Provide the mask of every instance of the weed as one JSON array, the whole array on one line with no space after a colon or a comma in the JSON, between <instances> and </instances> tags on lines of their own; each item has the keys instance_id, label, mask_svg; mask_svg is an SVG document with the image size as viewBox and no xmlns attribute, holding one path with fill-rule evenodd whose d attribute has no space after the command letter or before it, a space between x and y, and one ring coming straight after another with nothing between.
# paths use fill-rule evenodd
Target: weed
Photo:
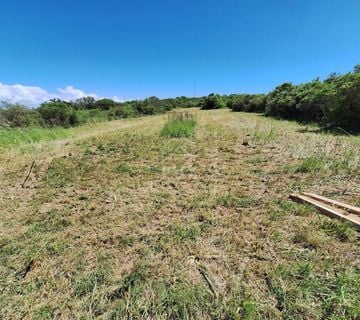
<instances>
[{"instance_id":1,"label":"weed","mask_svg":"<svg viewBox=\"0 0 360 320\"><path fill-rule=\"evenodd\" d=\"M180 226L176 226L172 228L172 233L171 231L172 239L177 243L179 243L183 241L193 241L197 239L200 235L200 230L198 227L194 226L188 226L184 227Z\"/></svg>"},{"instance_id":2,"label":"weed","mask_svg":"<svg viewBox=\"0 0 360 320\"><path fill-rule=\"evenodd\" d=\"M129 174L131 176L150 175L149 174L161 173L162 171L161 167L157 166L132 166L125 163L123 164L122 164L116 168L116 172L121 173Z\"/></svg>"},{"instance_id":3,"label":"weed","mask_svg":"<svg viewBox=\"0 0 360 320\"><path fill-rule=\"evenodd\" d=\"M39 320L54 319L54 311L52 307L48 306L43 306L35 311L34 316L34 320Z\"/></svg>"},{"instance_id":4,"label":"weed","mask_svg":"<svg viewBox=\"0 0 360 320\"><path fill-rule=\"evenodd\" d=\"M280 200L278 203L278 204L280 208L288 213L293 214L297 216L307 216L312 212L314 211L313 207L310 205L306 204L302 204L294 203L293 201L285 200Z\"/></svg>"},{"instance_id":5,"label":"weed","mask_svg":"<svg viewBox=\"0 0 360 320\"><path fill-rule=\"evenodd\" d=\"M70 162L66 159L62 158L54 158L48 169L44 178L48 185L52 187L61 188L70 183L74 180L73 169Z\"/></svg>"},{"instance_id":6,"label":"weed","mask_svg":"<svg viewBox=\"0 0 360 320\"><path fill-rule=\"evenodd\" d=\"M107 281L109 274L109 270L103 267L100 267L88 275L86 275L75 280L74 284L73 285L73 289L76 296L83 296L90 293L97 287L104 285Z\"/></svg>"},{"instance_id":7,"label":"weed","mask_svg":"<svg viewBox=\"0 0 360 320\"><path fill-rule=\"evenodd\" d=\"M178 112L169 116L168 122L165 125L161 132L162 136L170 138L177 138L190 137L194 135L197 122L193 114L186 112L178 113Z\"/></svg>"},{"instance_id":8,"label":"weed","mask_svg":"<svg viewBox=\"0 0 360 320\"><path fill-rule=\"evenodd\" d=\"M313 173L321 170L325 168L325 160L319 157L310 157L305 159L304 159L298 167L297 166L296 172L303 173Z\"/></svg>"},{"instance_id":9,"label":"weed","mask_svg":"<svg viewBox=\"0 0 360 320\"><path fill-rule=\"evenodd\" d=\"M343 241L347 241L352 240L355 236L356 233L352 226L349 223L341 221L330 220L326 219L321 223L320 227L329 235L336 236L339 240Z\"/></svg>"},{"instance_id":10,"label":"weed","mask_svg":"<svg viewBox=\"0 0 360 320\"><path fill-rule=\"evenodd\" d=\"M222 206L229 208L233 207L236 208L246 208L250 206L253 201L250 197L239 197L233 194L229 193L227 193L220 195L217 199L217 203Z\"/></svg>"}]
</instances>

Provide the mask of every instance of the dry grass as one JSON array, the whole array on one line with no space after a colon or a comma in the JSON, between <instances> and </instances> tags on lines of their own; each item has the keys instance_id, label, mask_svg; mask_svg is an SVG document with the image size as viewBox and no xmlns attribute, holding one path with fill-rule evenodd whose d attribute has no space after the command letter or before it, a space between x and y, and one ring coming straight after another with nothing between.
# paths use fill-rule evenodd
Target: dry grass
<instances>
[{"instance_id":1,"label":"dry grass","mask_svg":"<svg viewBox=\"0 0 360 320\"><path fill-rule=\"evenodd\" d=\"M303 132L298 124L264 118L256 115L232 113L226 110L203 112L195 111L198 122L195 136L190 139L169 139L160 135L166 116L112 122L82 131L72 139L16 147L1 154L0 241L0 319L246 319L358 319L360 315L360 282L358 233L346 224L320 216L310 207L292 203L287 200L288 193L299 191L314 192L359 205L360 175L360 138L325 135L309 131ZM28 167L34 159L36 164L25 189L20 187ZM30 269L24 278L24 272L27 265Z\"/></svg>"}]
</instances>

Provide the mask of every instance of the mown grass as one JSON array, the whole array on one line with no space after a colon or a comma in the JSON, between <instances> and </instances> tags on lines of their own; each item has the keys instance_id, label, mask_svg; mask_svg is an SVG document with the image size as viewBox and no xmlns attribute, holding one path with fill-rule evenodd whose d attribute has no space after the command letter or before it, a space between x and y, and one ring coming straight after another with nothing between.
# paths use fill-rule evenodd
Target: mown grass
<instances>
[{"instance_id":1,"label":"mown grass","mask_svg":"<svg viewBox=\"0 0 360 320\"><path fill-rule=\"evenodd\" d=\"M195 132L195 128L197 123L194 115L188 112L176 112L168 116L170 117L161 132L161 135L165 137L173 138L192 137Z\"/></svg>"},{"instance_id":2,"label":"mown grass","mask_svg":"<svg viewBox=\"0 0 360 320\"><path fill-rule=\"evenodd\" d=\"M338 137L310 132L300 132L297 124L269 119L251 114L239 114L222 110L195 114L197 120L196 139L171 139L161 135L161 128L167 116L108 123L102 127L88 128L89 132L82 131L58 149L56 141L48 143L54 148L32 149L23 154L16 147L7 149L1 158L0 235L0 318L7 319L306 319L360 319L360 280L358 231L345 223L319 215L313 207L288 201L288 194L299 191L310 191L356 204L360 182L357 174L360 162L359 137ZM20 186L33 159L36 163L25 188ZM244 137L248 140L249 145L243 145Z\"/></svg>"}]
</instances>

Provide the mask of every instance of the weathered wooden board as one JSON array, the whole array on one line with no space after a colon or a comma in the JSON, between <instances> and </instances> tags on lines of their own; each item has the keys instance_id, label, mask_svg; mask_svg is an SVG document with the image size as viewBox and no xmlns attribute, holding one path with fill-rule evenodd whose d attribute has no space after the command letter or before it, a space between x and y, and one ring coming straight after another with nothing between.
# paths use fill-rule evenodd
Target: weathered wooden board
<instances>
[{"instance_id":1,"label":"weathered wooden board","mask_svg":"<svg viewBox=\"0 0 360 320\"><path fill-rule=\"evenodd\" d=\"M330 206L323 203L323 202L316 200L304 195L301 195L291 194L290 197L293 201L300 202L304 202L310 204L314 206L322 213L332 218L337 218L348 221L355 225L356 227L360 229L360 216L350 213L344 211Z\"/></svg>"}]
</instances>

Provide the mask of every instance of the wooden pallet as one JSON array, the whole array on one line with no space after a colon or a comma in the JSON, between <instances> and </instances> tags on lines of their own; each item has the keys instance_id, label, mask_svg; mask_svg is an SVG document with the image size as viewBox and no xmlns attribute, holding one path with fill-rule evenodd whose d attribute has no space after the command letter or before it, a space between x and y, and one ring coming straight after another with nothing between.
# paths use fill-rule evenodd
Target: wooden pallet
<instances>
[{"instance_id":1,"label":"wooden pallet","mask_svg":"<svg viewBox=\"0 0 360 320\"><path fill-rule=\"evenodd\" d=\"M332 218L338 218L347 221L351 223L359 229L360 229L360 208L356 207L334 200L321 196L314 194L309 193L305 193L300 195L294 194L290 194L290 199L297 202L304 202L310 204L314 206L322 213Z\"/></svg>"}]
</instances>

